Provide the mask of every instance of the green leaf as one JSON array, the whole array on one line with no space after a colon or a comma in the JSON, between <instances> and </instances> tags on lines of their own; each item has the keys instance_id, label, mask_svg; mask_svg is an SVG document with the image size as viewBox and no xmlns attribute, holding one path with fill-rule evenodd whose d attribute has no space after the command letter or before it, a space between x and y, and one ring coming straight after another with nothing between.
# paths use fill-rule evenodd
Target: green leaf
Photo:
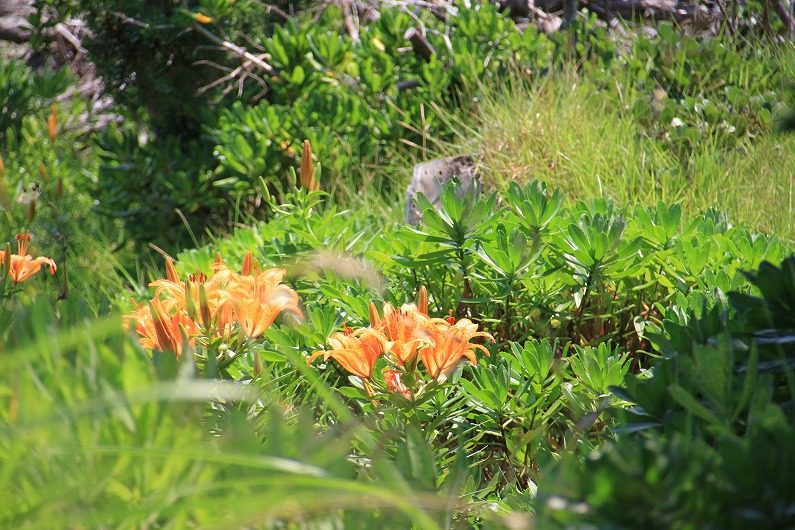
<instances>
[{"instance_id":1,"label":"green leaf","mask_svg":"<svg viewBox=\"0 0 795 530\"><path fill-rule=\"evenodd\" d=\"M724 422L705 406L683 387L676 382L668 386L668 391L672 398L690 413L706 421L711 425L722 430L726 430L726 426Z\"/></svg>"},{"instance_id":2,"label":"green leaf","mask_svg":"<svg viewBox=\"0 0 795 530\"><path fill-rule=\"evenodd\" d=\"M405 440L398 447L395 459L396 464L406 479L416 487L428 491L436 491L436 466L434 457L430 447L423 437L419 430L412 426L408 428Z\"/></svg>"}]
</instances>

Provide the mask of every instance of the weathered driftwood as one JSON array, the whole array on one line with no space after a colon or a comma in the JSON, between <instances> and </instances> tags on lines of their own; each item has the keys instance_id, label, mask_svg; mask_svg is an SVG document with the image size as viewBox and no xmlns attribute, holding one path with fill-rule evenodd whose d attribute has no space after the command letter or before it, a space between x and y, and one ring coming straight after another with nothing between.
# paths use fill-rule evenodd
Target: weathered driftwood
<instances>
[{"instance_id":1,"label":"weathered driftwood","mask_svg":"<svg viewBox=\"0 0 795 530\"><path fill-rule=\"evenodd\" d=\"M27 19L36 11L33 0L0 0L0 41L5 41L17 44L24 44L30 41L34 33L34 29ZM76 51L82 53L86 53L74 31L85 31L84 24L78 20L71 20L67 23L58 23L41 31L41 35L46 41L55 42L70 46Z\"/></svg>"},{"instance_id":2,"label":"weathered driftwood","mask_svg":"<svg viewBox=\"0 0 795 530\"><path fill-rule=\"evenodd\" d=\"M706 20L712 21L722 16L718 4L711 2L696 2L672 0L583 0L577 3L577 7L588 9L601 18L607 20L618 18L629 20L644 20L652 22L656 21L669 20L680 22L697 21L702 23ZM509 12L513 18L535 18L539 12L550 14L562 13L567 9L563 0L500 0L500 6Z\"/></svg>"},{"instance_id":3,"label":"weathered driftwood","mask_svg":"<svg viewBox=\"0 0 795 530\"><path fill-rule=\"evenodd\" d=\"M0 0L0 40L18 43L18 44L28 42L31 36L32 28L27 19L35 10L32 0Z\"/></svg>"}]
</instances>

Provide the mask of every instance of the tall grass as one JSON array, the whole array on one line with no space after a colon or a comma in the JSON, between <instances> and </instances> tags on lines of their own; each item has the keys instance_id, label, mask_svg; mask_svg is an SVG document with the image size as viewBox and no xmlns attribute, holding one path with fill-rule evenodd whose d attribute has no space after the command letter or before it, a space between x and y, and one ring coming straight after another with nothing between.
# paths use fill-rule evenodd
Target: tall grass
<instances>
[{"instance_id":1,"label":"tall grass","mask_svg":"<svg viewBox=\"0 0 795 530\"><path fill-rule=\"evenodd\" d=\"M790 240L795 238L793 218L793 166L795 162L795 138L770 132L730 149L710 140L699 143L684 160L656 138L650 137L647 130L631 115L617 90L605 90L587 78L568 71L534 82L516 78L484 88L473 120L447 115L459 130L458 138L447 150L474 152L480 154L484 177L488 184L502 188L512 181L543 180L563 190L575 200L595 196L610 197L624 205L654 204L661 200L682 203L687 216L712 208L726 212L732 221L756 229L772 232Z\"/></svg>"},{"instance_id":2,"label":"tall grass","mask_svg":"<svg viewBox=\"0 0 795 530\"><path fill-rule=\"evenodd\" d=\"M113 316L98 321L87 309L55 310L49 303L39 303L18 315L13 332L20 346L3 352L3 369L0 373L0 527L17 529L160 528L418 528L437 529L449 527L452 514L464 502L453 488L434 493L415 489L394 460L381 450L369 431L348 410L302 358L293 359L296 371L285 388L272 373L247 384L193 378L189 355L177 362L172 355L156 355L153 363L121 329L120 318ZM321 430L315 419L324 410L334 411L335 423ZM308 383L296 388L300 378Z\"/></svg>"}]
</instances>

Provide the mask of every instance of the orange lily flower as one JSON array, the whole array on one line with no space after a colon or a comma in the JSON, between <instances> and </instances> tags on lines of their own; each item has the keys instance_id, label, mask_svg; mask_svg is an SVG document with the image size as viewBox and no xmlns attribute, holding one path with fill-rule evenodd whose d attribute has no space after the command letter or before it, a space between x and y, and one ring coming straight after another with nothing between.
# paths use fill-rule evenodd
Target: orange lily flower
<instances>
[{"instance_id":1,"label":"orange lily flower","mask_svg":"<svg viewBox=\"0 0 795 530\"><path fill-rule=\"evenodd\" d=\"M473 349L480 349L488 356L489 352L484 346L469 342L476 337L485 337L495 341L490 333L477 331L478 326L467 319L461 319L453 325L443 319L433 319L432 324L426 328L432 339L432 344L420 350L420 356L431 378L436 379L442 374L448 374L464 356L476 366L477 362Z\"/></svg>"},{"instance_id":2,"label":"orange lily flower","mask_svg":"<svg viewBox=\"0 0 795 530\"><path fill-rule=\"evenodd\" d=\"M413 393L405 385L401 380L400 372L390 369L384 370L384 380L389 391L390 392L399 394L409 400L413 400Z\"/></svg>"},{"instance_id":3,"label":"orange lily flower","mask_svg":"<svg viewBox=\"0 0 795 530\"><path fill-rule=\"evenodd\" d=\"M422 331L429 320L427 291L423 285L419 291L416 304L404 304L397 309L389 303L385 303L383 307L383 320L379 315L375 305L371 303L369 309L371 327L380 331L385 335L388 341L387 350L400 364L410 364L416 359L419 349L428 343L428 334Z\"/></svg>"},{"instance_id":4,"label":"orange lily flower","mask_svg":"<svg viewBox=\"0 0 795 530\"><path fill-rule=\"evenodd\" d=\"M247 336L253 338L260 336L270 327L278 315L283 311L290 311L299 316L303 316L298 304L297 294L291 289L285 286L279 286L267 295L266 301L256 298L244 300L233 305L232 310L233 319L237 321Z\"/></svg>"},{"instance_id":5,"label":"orange lily flower","mask_svg":"<svg viewBox=\"0 0 795 530\"><path fill-rule=\"evenodd\" d=\"M232 286L227 289L224 296L231 302L232 308L231 312L232 318L238 322L248 337L253 338L262 335L282 311L289 311L302 318L303 314L299 307L299 301L297 293L289 287L280 283L287 271L275 268L266 270L256 275L245 276L233 274Z\"/></svg>"},{"instance_id":6,"label":"orange lily flower","mask_svg":"<svg viewBox=\"0 0 795 530\"><path fill-rule=\"evenodd\" d=\"M184 311L191 317L197 320L197 316L201 314L201 320L206 327L212 326L219 331L226 330L233 322L232 308L230 298L223 290L232 280L232 276L218 273L222 270L226 270L222 263L219 256L213 266L214 272L209 278L200 272L191 275L187 281L181 281L171 258L166 258L166 278L152 282L148 285L156 288L155 299L164 293L169 297L163 302L169 313L175 308L179 311Z\"/></svg>"},{"instance_id":7,"label":"orange lily flower","mask_svg":"<svg viewBox=\"0 0 795 530\"><path fill-rule=\"evenodd\" d=\"M133 324L139 336L139 341L142 346L149 349L156 349L157 337L152 318L152 314L148 305L142 305L133 300L133 302L136 306L132 313L123 317L124 329L128 330Z\"/></svg>"},{"instance_id":8,"label":"orange lily flower","mask_svg":"<svg viewBox=\"0 0 795 530\"><path fill-rule=\"evenodd\" d=\"M155 333L155 339L153 342L153 348L162 351L171 351L178 357L181 355L183 346L182 330L184 330L191 345L193 343L192 338L200 332L195 324L187 315L180 311L175 314L170 316L165 309L159 299L155 298L149 304L153 328Z\"/></svg>"},{"instance_id":9,"label":"orange lily flower","mask_svg":"<svg viewBox=\"0 0 795 530\"><path fill-rule=\"evenodd\" d=\"M8 275L16 285L19 283L38 273L43 265L47 265L51 276L55 274L57 267L55 263L51 258L45 257L34 258L27 254L27 247L31 238L28 230L24 233L21 232L16 235L18 251L17 254L10 254L10 251L0 251L0 264L8 269Z\"/></svg>"},{"instance_id":10,"label":"orange lily flower","mask_svg":"<svg viewBox=\"0 0 795 530\"><path fill-rule=\"evenodd\" d=\"M384 316L379 325L379 329L383 331L389 341L388 350L397 360L401 364L409 364L416 359L419 350L429 342L427 333L421 333L425 326L430 320L428 316L424 314L413 304L405 304L397 309L387 302L384 306Z\"/></svg>"},{"instance_id":11,"label":"orange lily flower","mask_svg":"<svg viewBox=\"0 0 795 530\"><path fill-rule=\"evenodd\" d=\"M170 257L166 259L166 277L148 284L156 288L155 295L148 308L137 307L124 321L128 327L134 322L142 344L146 347L162 350L168 349L180 355L182 346L182 328L190 339L201 333L211 336L227 336L238 328L250 338L261 336L273 322L279 313L288 309L302 318L297 292L281 283L287 271L273 268L262 271L250 252L245 256L241 273L230 270L218 254L209 277L199 272L182 282Z\"/></svg>"},{"instance_id":12,"label":"orange lily flower","mask_svg":"<svg viewBox=\"0 0 795 530\"><path fill-rule=\"evenodd\" d=\"M322 355L326 361L331 357L335 359L347 371L363 379L370 379L374 365L383 352L384 338L379 332L370 328L363 328L352 333L344 332L337 332L328 341L333 349L317 352L308 359L307 364L311 363L314 359Z\"/></svg>"}]
</instances>

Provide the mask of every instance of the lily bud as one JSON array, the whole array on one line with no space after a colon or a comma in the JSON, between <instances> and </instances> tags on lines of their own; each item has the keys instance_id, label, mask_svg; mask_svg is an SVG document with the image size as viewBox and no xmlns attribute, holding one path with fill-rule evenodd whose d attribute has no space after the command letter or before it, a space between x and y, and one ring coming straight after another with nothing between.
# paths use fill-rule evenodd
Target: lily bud
<instances>
[{"instance_id":1,"label":"lily bud","mask_svg":"<svg viewBox=\"0 0 795 530\"><path fill-rule=\"evenodd\" d=\"M48 134L50 141L54 143L57 137L57 104L53 103L50 109L50 113L48 118L47 123Z\"/></svg>"},{"instance_id":2,"label":"lily bud","mask_svg":"<svg viewBox=\"0 0 795 530\"><path fill-rule=\"evenodd\" d=\"M180 281L173 261L170 257L166 257L166 275L168 280L175 283L179 283Z\"/></svg>"},{"instance_id":3,"label":"lily bud","mask_svg":"<svg viewBox=\"0 0 795 530\"><path fill-rule=\"evenodd\" d=\"M251 275L253 268L253 256L251 251L247 251L244 257L241 272L242 275L245 276Z\"/></svg>"},{"instance_id":4,"label":"lily bud","mask_svg":"<svg viewBox=\"0 0 795 530\"><path fill-rule=\"evenodd\" d=\"M369 312L371 327L375 328L379 326L381 321L377 310L375 305L371 302L369 306Z\"/></svg>"},{"instance_id":5,"label":"lily bud","mask_svg":"<svg viewBox=\"0 0 795 530\"><path fill-rule=\"evenodd\" d=\"M31 200L28 206L27 217L28 223L32 223L35 217L36 211L36 202L38 202L35 199Z\"/></svg>"},{"instance_id":6,"label":"lily bud","mask_svg":"<svg viewBox=\"0 0 795 530\"><path fill-rule=\"evenodd\" d=\"M303 145L303 154L301 162L300 184L302 188L308 191L313 191L316 189L315 184L311 147L309 140L304 140Z\"/></svg>"},{"instance_id":7,"label":"lily bud","mask_svg":"<svg viewBox=\"0 0 795 530\"><path fill-rule=\"evenodd\" d=\"M428 296L426 287L422 286L418 292L417 303L417 308L419 312L425 315L428 315Z\"/></svg>"},{"instance_id":8,"label":"lily bud","mask_svg":"<svg viewBox=\"0 0 795 530\"><path fill-rule=\"evenodd\" d=\"M209 329L211 325L211 315L207 293L205 289L204 284L199 284L199 299L201 320L204 327Z\"/></svg>"},{"instance_id":9,"label":"lily bud","mask_svg":"<svg viewBox=\"0 0 795 530\"><path fill-rule=\"evenodd\" d=\"M184 283L185 287L185 291L186 309L188 315L194 322L198 321L198 314L196 306L192 294L192 284L190 280L186 280Z\"/></svg>"}]
</instances>

